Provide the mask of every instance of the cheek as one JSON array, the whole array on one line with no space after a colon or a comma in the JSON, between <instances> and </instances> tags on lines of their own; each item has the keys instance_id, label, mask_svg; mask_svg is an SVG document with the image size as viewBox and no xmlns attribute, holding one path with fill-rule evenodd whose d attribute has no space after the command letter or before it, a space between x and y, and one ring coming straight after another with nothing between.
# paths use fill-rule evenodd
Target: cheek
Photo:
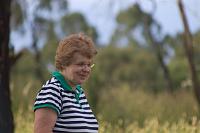
<instances>
[{"instance_id":1,"label":"cheek","mask_svg":"<svg viewBox=\"0 0 200 133\"><path fill-rule=\"evenodd\" d=\"M74 76L78 76L81 72L81 70L75 69L71 71L72 75Z\"/></svg>"},{"instance_id":2,"label":"cheek","mask_svg":"<svg viewBox=\"0 0 200 133\"><path fill-rule=\"evenodd\" d=\"M91 72L89 70L88 75L89 78Z\"/></svg>"},{"instance_id":3,"label":"cheek","mask_svg":"<svg viewBox=\"0 0 200 133\"><path fill-rule=\"evenodd\" d=\"M75 69L74 68L73 73L77 74L81 72L81 69Z\"/></svg>"},{"instance_id":4,"label":"cheek","mask_svg":"<svg viewBox=\"0 0 200 133\"><path fill-rule=\"evenodd\" d=\"M73 78L76 76L78 72L74 69L69 69L67 72L70 77Z\"/></svg>"}]
</instances>

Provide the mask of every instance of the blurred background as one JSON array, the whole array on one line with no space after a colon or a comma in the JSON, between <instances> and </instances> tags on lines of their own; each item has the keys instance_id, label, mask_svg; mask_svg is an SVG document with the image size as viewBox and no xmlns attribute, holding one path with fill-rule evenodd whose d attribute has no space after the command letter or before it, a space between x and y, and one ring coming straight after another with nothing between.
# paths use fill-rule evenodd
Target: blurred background
<instances>
[{"instance_id":1,"label":"blurred background","mask_svg":"<svg viewBox=\"0 0 200 133\"><path fill-rule=\"evenodd\" d=\"M89 79L83 86L92 109L95 113L100 125L100 132L105 133L169 133L184 133L200 132L199 114L200 96L200 21L200 1L196 0L114 0L98 0L100 1L88 0L12 0L11 5L9 56L15 57L13 62L10 67L10 95L16 133L26 133L33 132L33 116L34 114L32 109L35 98L43 83L50 78L51 72L55 70L54 63L54 59L56 48L60 39L72 33L83 32L92 37L98 50L98 54L94 60L95 64Z\"/></svg>"}]
</instances>

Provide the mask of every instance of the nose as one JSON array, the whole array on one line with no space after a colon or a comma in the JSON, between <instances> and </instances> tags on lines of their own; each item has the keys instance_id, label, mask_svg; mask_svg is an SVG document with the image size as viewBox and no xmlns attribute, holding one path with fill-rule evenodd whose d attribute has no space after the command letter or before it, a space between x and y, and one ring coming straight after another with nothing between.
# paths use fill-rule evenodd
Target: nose
<instances>
[{"instance_id":1,"label":"nose","mask_svg":"<svg viewBox=\"0 0 200 133\"><path fill-rule=\"evenodd\" d=\"M84 71L89 72L91 71L91 67L90 66L85 64L83 68Z\"/></svg>"},{"instance_id":2,"label":"nose","mask_svg":"<svg viewBox=\"0 0 200 133\"><path fill-rule=\"evenodd\" d=\"M90 66L86 66L85 70L88 72L90 72L91 68Z\"/></svg>"}]
</instances>

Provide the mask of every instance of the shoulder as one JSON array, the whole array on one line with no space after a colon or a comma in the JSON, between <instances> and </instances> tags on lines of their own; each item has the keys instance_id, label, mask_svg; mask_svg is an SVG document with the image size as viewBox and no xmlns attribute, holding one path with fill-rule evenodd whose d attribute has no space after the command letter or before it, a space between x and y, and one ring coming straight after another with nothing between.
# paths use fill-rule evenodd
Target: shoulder
<instances>
[{"instance_id":1,"label":"shoulder","mask_svg":"<svg viewBox=\"0 0 200 133\"><path fill-rule=\"evenodd\" d=\"M47 81L42 87L38 93L36 97L35 103L34 106L34 111L40 108L46 108L44 107L50 108L54 110L59 114L61 110L62 106L62 97L61 93L62 87L61 89L60 84L58 80L57 80L53 77Z\"/></svg>"},{"instance_id":2,"label":"shoulder","mask_svg":"<svg viewBox=\"0 0 200 133\"><path fill-rule=\"evenodd\" d=\"M62 88L60 82L54 77L50 78L45 84L44 83L40 91L44 90L48 90L61 91Z\"/></svg>"},{"instance_id":3,"label":"shoulder","mask_svg":"<svg viewBox=\"0 0 200 133\"><path fill-rule=\"evenodd\" d=\"M37 94L36 99L40 97L51 97L49 96L58 97L56 98L61 99L62 95L62 93L63 87L62 89L60 82L55 78L54 77L50 78L45 84L44 83L42 87Z\"/></svg>"},{"instance_id":4,"label":"shoulder","mask_svg":"<svg viewBox=\"0 0 200 133\"><path fill-rule=\"evenodd\" d=\"M43 87L51 85L59 86L57 87L61 86L60 82L54 77L51 77L50 79L46 81L46 82L43 86Z\"/></svg>"}]
</instances>

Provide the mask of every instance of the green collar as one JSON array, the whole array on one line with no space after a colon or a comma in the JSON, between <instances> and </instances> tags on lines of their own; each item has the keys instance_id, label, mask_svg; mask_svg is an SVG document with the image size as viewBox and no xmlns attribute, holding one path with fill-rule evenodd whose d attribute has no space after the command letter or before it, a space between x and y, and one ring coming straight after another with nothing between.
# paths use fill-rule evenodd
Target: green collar
<instances>
[{"instance_id":1,"label":"green collar","mask_svg":"<svg viewBox=\"0 0 200 133\"><path fill-rule=\"evenodd\" d=\"M80 85L76 85L76 89L75 92L72 88L67 82L64 77L59 71L54 71L56 72L52 72L52 76L55 77L59 82L60 80L60 82L62 86L65 90L70 91L75 93L75 97L78 103L81 105L79 102L79 98L81 94L83 91L81 86Z\"/></svg>"}]
</instances>

